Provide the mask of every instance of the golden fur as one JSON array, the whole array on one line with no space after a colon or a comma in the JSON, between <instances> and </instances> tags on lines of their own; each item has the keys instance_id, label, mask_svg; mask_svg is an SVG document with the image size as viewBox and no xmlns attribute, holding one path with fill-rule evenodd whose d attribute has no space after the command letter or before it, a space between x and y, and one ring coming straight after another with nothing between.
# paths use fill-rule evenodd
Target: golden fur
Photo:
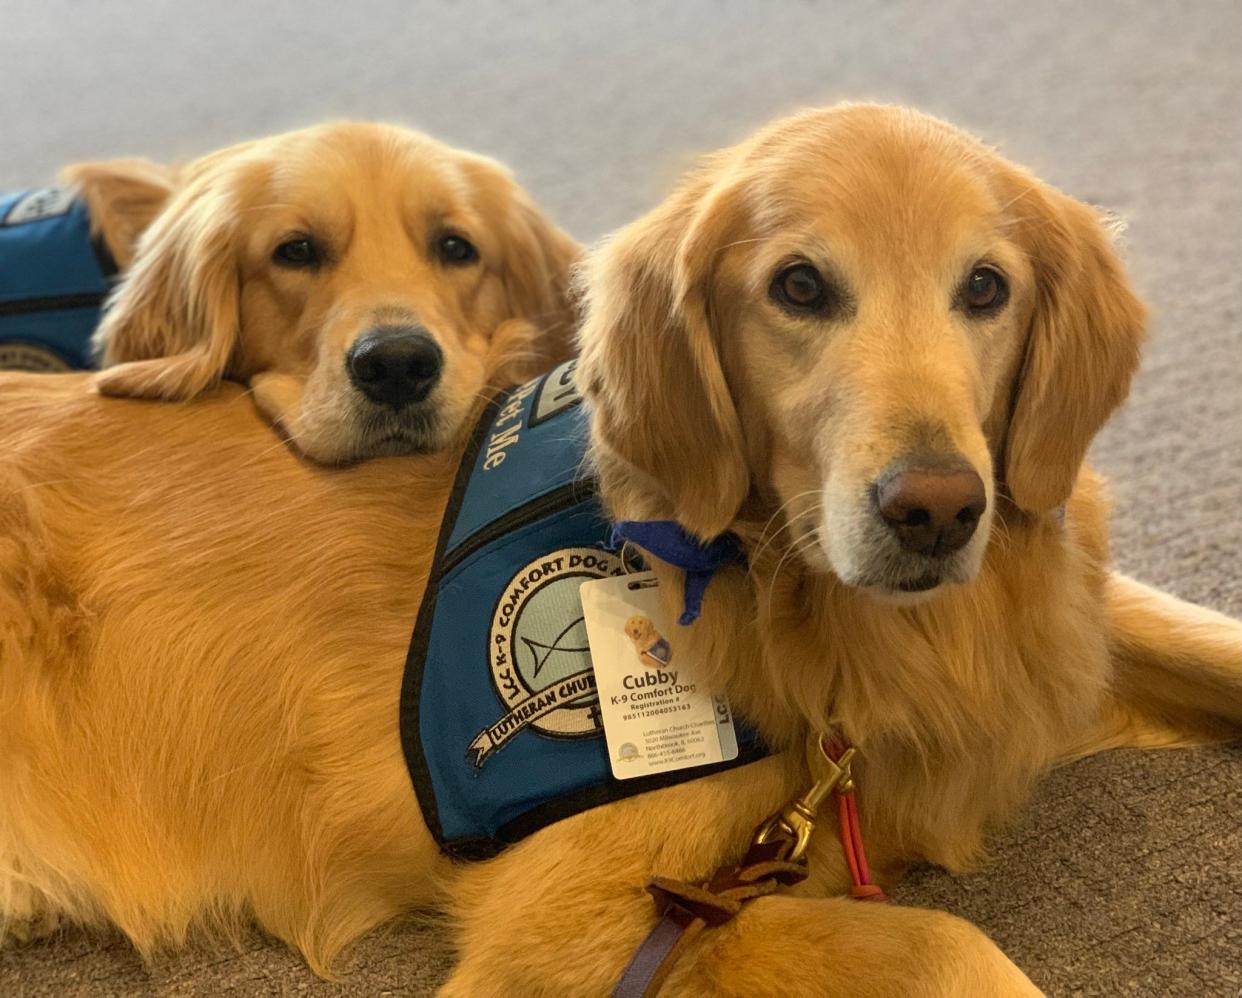
<instances>
[{"instance_id":1,"label":"golden fur","mask_svg":"<svg viewBox=\"0 0 1242 998\"><path fill-rule=\"evenodd\" d=\"M960 869L978 859L986 827L1009 816L1038 776L1059 760L1107 745L1171 743L1242 728L1242 626L1108 573L1104 506L1095 478L1077 468L1088 440L1126 389L1143 315L1093 214L946 126L906 111L845 107L785 120L719 157L592 259L581 378L594 411L595 451L609 506L630 515L675 515L704 536L732 525L746 536L752 562L712 580L701 621L670 635L677 657L698 660L777 749L798 746L808 728L836 722L859 748L859 802L870 859L884 884L920 857ZM456 459L451 452L323 470L276 444L239 389L228 385L187 407L98 398L84 376L0 377L0 910L19 933L62 919L116 923L147 956L192 928L252 917L324 972L349 941L410 905L435 901L456 916L460 957L445 994L605 994L653 922L648 877L700 878L739 855L756 825L807 781L800 751L587 812L544 829L490 861L456 868L441 859L421 819L400 752L395 710L406 646ZM698 936L665 986L668 994L1029 994L1028 979L976 928L944 913L843 899L849 876L830 821L812 843L810 879L793 891L752 902L733 923ZM913 433L922 445L961 448L987 475L992 518L949 582L921 598L889 596L883 578L852 586L836 572L876 539L866 528L829 538L852 515L850 485L908 446ZM767 271L792 251L837 268L854 295L854 317L811 328L767 305ZM945 299L976 252L995 252L1012 274L1011 307L971 335ZM804 488L824 490L844 521L790 502Z\"/></svg>"},{"instance_id":2,"label":"golden fur","mask_svg":"<svg viewBox=\"0 0 1242 998\"><path fill-rule=\"evenodd\" d=\"M571 326L566 291L569 265L578 254L578 246L544 217L501 165L395 126L346 122L303 130L223 149L180 168L172 198L140 240L130 273L118 289L95 339L106 368L96 380L101 392L119 397L190 399L225 378L250 384L259 407L305 455L323 463L340 463L387 453L405 453L446 447L456 436L488 381L501 376L487 362L519 362L519 373L542 371L564 356ZM370 401L350 382L345 352L375 326L415 325L434 338L445 356L442 378L426 402L394 413ZM456 266L437 255L437 242L450 235L466 239L477 251L477 259ZM277 247L297 239L313 243L319 261L296 267L279 261ZM503 327L512 341L494 350L493 336L510 319L529 322ZM536 339L524 334L534 325L545 331ZM79 167L74 176L86 180L94 173Z\"/></svg>"}]
</instances>

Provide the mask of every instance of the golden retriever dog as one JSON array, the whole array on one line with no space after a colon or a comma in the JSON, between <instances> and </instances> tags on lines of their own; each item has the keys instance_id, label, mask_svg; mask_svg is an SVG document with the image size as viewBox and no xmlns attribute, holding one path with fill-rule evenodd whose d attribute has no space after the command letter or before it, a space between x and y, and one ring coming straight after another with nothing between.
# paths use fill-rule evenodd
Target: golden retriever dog
<instances>
[{"instance_id":1,"label":"golden retriever dog","mask_svg":"<svg viewBox=\"0 0 1242 998\"><path fill-rule=\"evenodd\" d=\"M566 292L569 266L578 253L577 245L545 218L500 164L395 126L343 122L236 145L182 167L175 193L144 235L95 339L104 366L96 385L107 396L189 400L224 378L250 385L256 404L303 454L326 465L444 447L455 437L492 374L488 358L522 363L535 374L565 355L571 327Z\"/></svg>"},{"instance_id":2,"label":"golden retriever dog","mask_svg":"<svg viewBox=\"0 0 1242 998\"><path fill-rule=\"evenodd\" d=\"M278 445L240 388L227 384L185 407L99 398L85 376L0 378L0 907L12 932L28 935L60 920L116 924L147 957L191 932L252 918L326 974L351 940L411 905L439 904L455 917L459 959L444 994L607 994L658 917L645 887L654 875L699 882L744 853L756 828L809 782L803 743L810 732L839 731L858 749L854 773L867 850L881 885L917 859L963 870L978 860L987 828L1012 816L1037 778L1060 760L1115 744L1177 744L1242 730L1242 626L1109 572L1100 484L1081 464L1089 440L1123 396L1136 363L1144 318L1097 216L944 123L892 107L846 106L784 120L704 164L665 203L608 242L589 262L581 370L604 499L614 515L674 519L700 538L736 530L750 557L710 582L701 620L665 636L765 737L775 753L759 762L612 803L552 824L485 862L453 865L441 855L420 813L401 752L396 709L407 646L458 458L452 451L325 469ZM745 905L734 920L693 937L665 980L662 994L1034 994L1028 978L976 927L942 912L855 901L836 829L827 821L812 839L805 882ZM656 563L670 605L681 592L678 571Z\"/></svg>"}]
</instances>

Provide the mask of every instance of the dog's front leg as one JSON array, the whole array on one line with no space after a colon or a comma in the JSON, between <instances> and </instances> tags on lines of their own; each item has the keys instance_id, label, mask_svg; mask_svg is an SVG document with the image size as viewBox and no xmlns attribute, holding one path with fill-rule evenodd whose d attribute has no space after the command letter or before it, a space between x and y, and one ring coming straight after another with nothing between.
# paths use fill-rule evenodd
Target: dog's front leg
<instances>
[{"instance_id":1,"label":"dog's front leg","mask_svg":"<svg viewBox=\"0 0 1242 998\"><path fill-rule=\"evenodd\" d=\"M680 960L660 992L662 996L862 995L993 996L1041 993L984 933L965 921L941 912L839 898L773 896L754 901L729 925L703 931ZM493 921L468 928L458 967L442 993L446 996L513 995L607 995L616 984L630 955L654 922L652 902L635 886L623 896L614 890L591 890L588 885L562 884L547 891L537 912L496 916L499 905L491 906Z\"/></svg>"},{"instance_id":2,"label":"dog's front leg","mask_svg":"<svg viewBox=\"0 0 1242 998\"><path fill-rule=\"evenodd\" d=\"M1028 978L984 933L966 921L938 911L834 898L768 897L752 903L731 925L702 933L698 946L674 972L662 994L673 995L713 994L747 996L770 994L827 995L914 995L941 996L1041 994Z\"/></svg>"},{"instance_id":3,"label":"dog's front leg","mask_svg":"<svg viewBox=\"0 0 1242 998\"><path fill-rule=\"evenodd\" d=\"M760 821L805 782L805 774L793 759L776 757L723 774L608 805L553 825L486 863L462 868L450 891L460 931L459 964L443 992L447 996L510 995L606 995L615 986L631 956L656 923L656 908L644 888L653 874L697 880L738 855ZM701 932L678 962L661 995L816 995L903 994L945 995L1038 993L1024 976L980 930L944 913L877 903L807 895L844 889L847 880L838 842L829 824L813 840L810 878L794 895L769 896L750 903L733 923Z\"/></svg>"}]
</instances>

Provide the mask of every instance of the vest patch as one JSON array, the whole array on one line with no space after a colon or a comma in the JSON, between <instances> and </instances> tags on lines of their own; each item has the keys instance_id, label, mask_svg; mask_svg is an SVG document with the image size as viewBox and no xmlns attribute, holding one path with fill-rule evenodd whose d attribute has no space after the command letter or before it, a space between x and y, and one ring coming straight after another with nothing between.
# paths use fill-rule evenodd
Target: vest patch
<instances>
[{"instance_id":1,"label":"vest patch","mask_svg":"<svg viewBox=\"0 0 1242 998\"><path fill-rule=\"evenodd\" d=\"M0 370L10 370L40 373L59 373L71 370L70 366L55 352L40 345L12 342L0 342Z\"/></svg>"},{"instance_id":2,"label":"vest patch","mask_svg":"<svg viewBox=\"0 0 1242 998\"><path fill-rule=\"evenodd\" d=\"M71 210L75 200L73 193L63 188L47 187L28 192L13 202L4 215L1 224L11 226L41 221L65 215Z\"/></svg>"},{"instance_id":3,"label":"vest patch","mask_svg":"<svg viewBox=\"0 0 1242 998\"><path fill-rule=\"evenodd\" d=\"M602 726L590 653L578 590L583 581L625 574L621 560L613 554L593 548L577 547L553 551L523 566L505 588L496 607L491 630L491 675L497 692L509 711L482 731L469 746L474 764L480 768L490 756L528 725L541 734L565 738L597 738Z\"/></svg>"},{"instance_id":4,"label":"vest patch","mask_svg":"<svg viewBox=\"0 0 1242 998\"><path fill-rule=\"evenodd\" d=\"M442 525L435 561L412 636L402 685L399 725L406 762L427 824L443 849L458 858L482 859L552 822L603 803L702 776L761 758L767 752L752 731L739 724L736 761L619 781L612 775L579 590L583 582L621 575L637 566L610 541L610 529L584 461L587 434L586 415L573 383L574 360L494 400L482 416L459 469Z\"/></svg>"}]
</instances>

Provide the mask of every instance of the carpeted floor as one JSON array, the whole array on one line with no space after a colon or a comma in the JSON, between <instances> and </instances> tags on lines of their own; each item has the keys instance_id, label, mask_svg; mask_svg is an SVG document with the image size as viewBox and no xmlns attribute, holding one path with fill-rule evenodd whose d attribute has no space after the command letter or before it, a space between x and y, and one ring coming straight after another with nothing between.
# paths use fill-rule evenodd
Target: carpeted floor
<instances>
[{"instance_id":1,"label":"carpeted floor","mask_svg":"<svg viewBox=\"0 0 1242 998\"><path fill-rule=\"evenodd\" d=\"M115 154L186 156L240 138L332 116L394 118L508 161L540 201L578 237L592 239L653 205L695 153L724 144L771 116L813 102L864 96L913 103L970 126L1072 193L1125 214L1133 275L1154 307L1153 341L1132 400L1098 442L1093 459L1115 479L1116 560L1131 574L1235 615L1242 615L1242 581L1238 569L1242 488L1242 268L1242 12L1234 0L1183 5L1094 3L750 3L686 0L674 5L510 2L342 4L322 11L287 2L195 4L141 0L113 8L54 0L9 0L0 41L0 189L42 182L67 160ZM1238 995L1242 962L1242 751L1225 747L1175 753L1122 752L1085 761L1054 774L1017 828L996 842L994 863L979 875L954 879L929 869L908 881L899 900L947 908L982 926L1052 994ZM0 952L0 995L424 994L442 979L451 956L443 930L407 923L364 941L339 986L318 981L286 950L255 937L240 950L195 950L144 968L120 940L70 932L52 941Z\"/></svg>"}]
</instances>

